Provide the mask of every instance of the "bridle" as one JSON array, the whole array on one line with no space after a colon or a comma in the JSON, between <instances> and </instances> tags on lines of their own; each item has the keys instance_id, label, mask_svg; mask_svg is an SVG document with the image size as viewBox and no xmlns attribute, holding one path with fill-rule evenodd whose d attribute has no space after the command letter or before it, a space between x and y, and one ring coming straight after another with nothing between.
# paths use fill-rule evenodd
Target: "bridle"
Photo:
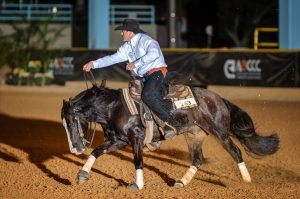
<instances>
[{"instance_id":1,"label":"bridle","mask_svg":"<svg viewBox=\"0 0 300 199\"><path fill-rule=\"evenodd\" d=\"M75 108L70 104L73 109L73 112L75 116L74 119L75 119L77 124L77 128L79 132L80 137L82 138L85 146L87 148L91 147L92 143L94 139L94 137L96 130L96 122L89 122L89 125L86 134L86 136L83 132L79 117L76 112L77 112L77 109ZM88 91L89 87L88 89L87 77L89 73L90 76L90 81L92 84L92 85L97 87L97 85L93 74L92 71L88 71L90 72L84 72L84 76L87 89ZM91 132L88 130L92 128L92 124L93 126L93 128L92 133L88 133ZM88 147L87 145L88 142Z\"/></svg>"},{"instance_id":2,"label":"bridle","mask_svg":"<svg viewBox=\"0 0 300 199\"><path fill-rule=\"evenodd\" d=\"M85 146L87 148L91 147L92 143L94 139L94 137L96 130L96 122L91 122L94 124L94 128L92 133L89 133L89 129L90 129L92 125L93 124L89 123L88 131L87 129L86 136L83 132L79 117L80 116L76 115L76 113L74 110L75 115L74 119L75 119L77 124L77 128L79 132L80 137L82 138ZM88 142L88 146L87 144Z\"/></svg>"}]
</instances>

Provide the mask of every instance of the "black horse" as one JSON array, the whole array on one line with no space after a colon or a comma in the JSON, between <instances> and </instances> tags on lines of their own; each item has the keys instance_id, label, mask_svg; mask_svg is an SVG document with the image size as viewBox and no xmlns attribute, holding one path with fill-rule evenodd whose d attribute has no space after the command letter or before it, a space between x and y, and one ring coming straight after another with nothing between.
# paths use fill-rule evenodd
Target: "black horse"
<instances>
[{"instance_id":1,"label":"black horse","mask_svg":"<svg viewBox=\"0 0 300 199\"><path fill-rule=\"evenodd\" d=\"M105 140L103 144L97 147L93 150L84 166L77 175L77 182L81 184L90 178L89 173L94 162L99 156L121 149L131 144L134 155L134 163L136 171L136 181L127 186L132 189L142 189L144 185L143 172L143 150L145 135L145 128L139 115L131 115L127 112L121 99L121 90L117 90L106 88L102 85L99 87L95 86L82 92L68 101L63 100L63 106L61 111L61 115L66 132L71 153L82 154L88 146L85 137L88 131L89 126L89 122L95 122L101 125L104 131ZM245 147L246 151L259 156L270 155L277 151L279 143L279 137L275 134L268 136L261 136L256 133L252 120L248 114L237 106L222 98L218 95L205 89L193 86L192 90L199 103L197 107L189 109L174 111L174 118L183 125L185 126L185 136L192 161L192 164L183 177L174 184L175 187L183 187L189 183L200 166L203 162L202 149L202 143L205 137L206 133L212 134L216 137L238 165L241 174L244 181L251 182L251 179L242 157L240 149L232 142L230 136L235 136L241 143ZM154 130L152 142L160 141L162 137L157 127Z\"/></svg>"}]
</instances>

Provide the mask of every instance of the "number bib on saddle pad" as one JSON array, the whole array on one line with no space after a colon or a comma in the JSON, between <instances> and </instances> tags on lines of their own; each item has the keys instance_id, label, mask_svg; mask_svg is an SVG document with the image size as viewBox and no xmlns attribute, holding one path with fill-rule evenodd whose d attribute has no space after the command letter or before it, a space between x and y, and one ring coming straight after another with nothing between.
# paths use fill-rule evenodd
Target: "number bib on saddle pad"
<instances>
[{"instance_id":1,"label":"number bib on saddle pad","mask_svg":"<svg viewBox=\"0 0 300 199\"><path fill-rule=\"evenodd\" d=\"M187 98L189 99L184 99L176 101L173 102L177 110L178 109L185 109L193 107L197 105L197 104L194 98Z\"/></svg>"},{"instance_id":2,"label":"number bib on saddle pad","mask_svg":"<svg viewBox=\"0 0 300 199\"><path fill-rule=\"evenodd\" d=\"M185 109L192 108L198 105L193 93L190 87L189 86L181 85L170 85L169 91L167 96L164 98L169 99L173 100L172 101L173 107L175 109Z\"/></svg>"}]
</instances>

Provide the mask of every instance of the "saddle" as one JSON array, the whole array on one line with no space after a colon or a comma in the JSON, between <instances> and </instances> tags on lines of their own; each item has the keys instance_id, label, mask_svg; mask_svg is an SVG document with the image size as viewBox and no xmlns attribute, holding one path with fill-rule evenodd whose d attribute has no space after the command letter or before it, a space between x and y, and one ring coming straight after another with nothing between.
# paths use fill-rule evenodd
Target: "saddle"
<instances>
[{"instance_id":1,"label":"saddle","mask_svg":"<svg viewBox=\"0 0 300 199\"><path fill-rule=\"evenodd\" d=\"M146 129L146 136L143 144L147 144L151 143L153 136L153 130L154 120L158 126L164 128L165 122L161 120L157 115L150 110L146 104L142 102L141 97L142 90L143 88L143 84L142 80L138 79L132 79L129 83L128 88L122 89L123 101L127 108L127 111L132 115L136 115L140 114L142 122ZM193 93L189 86L181 85L177 85L169 84L165 98L171 100L172 104L172 110L183 109L187 109L195 107L198 105Z\"/></svg>"},{"instance_id":2,"label":"saddle","mask_svg":"<svg viewBox=\"0 0 300 199\"><path fill-rule=\"evenodd\" d=\"M173 110L180 109L185 109L192 108L196 106L197 106L197 102L192 91L190 87L185 85L179 85L169 84L167 91L167 96L166 94L165 99L169 99L172 101L173 109ZM141 95L143 87L143 82L139 79L134 79L129 82L129 91L130 95L134 100L135 101L140 103L141 101Z\"/></svg>"}]
</instances>

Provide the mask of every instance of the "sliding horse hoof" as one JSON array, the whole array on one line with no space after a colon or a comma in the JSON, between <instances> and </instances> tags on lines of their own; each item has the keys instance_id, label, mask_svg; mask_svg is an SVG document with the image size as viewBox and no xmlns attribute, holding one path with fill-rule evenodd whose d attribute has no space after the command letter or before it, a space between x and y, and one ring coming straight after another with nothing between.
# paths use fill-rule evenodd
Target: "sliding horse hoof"
<instances>
[{"instance_id":1,"label":"sliding horse hoof","mask_svg":"<svg viewBox=\"0 0 300 199\"><path fill-rule=\"evenodd\" d=\"M80 185L89 180L90 178L90 174L89 176L88 172L81 170L80 170L77 175L77 184Z\"/></svg>"},{"instance_id":2,"label":"sliding horse hoof","mask_svg":"<svg viewBox=\"0 0 300 199\"><path fill-rule=\"evenodd\" d=\"M139 189L136 183L130 183L127 187L131 190L139 190Z\"/></svg>"},{"instance_id":3,"label":"sliding horse hoof","mask_svg":"<svg viewBox=\"0 0 300 199\"><path fill-rule=\"evenodd\" d=\"M177 188L183 188L184 186L184 184L179 180L180 181L176 181L174 184L174 187Z\"/></svg>"}]
</instances>

